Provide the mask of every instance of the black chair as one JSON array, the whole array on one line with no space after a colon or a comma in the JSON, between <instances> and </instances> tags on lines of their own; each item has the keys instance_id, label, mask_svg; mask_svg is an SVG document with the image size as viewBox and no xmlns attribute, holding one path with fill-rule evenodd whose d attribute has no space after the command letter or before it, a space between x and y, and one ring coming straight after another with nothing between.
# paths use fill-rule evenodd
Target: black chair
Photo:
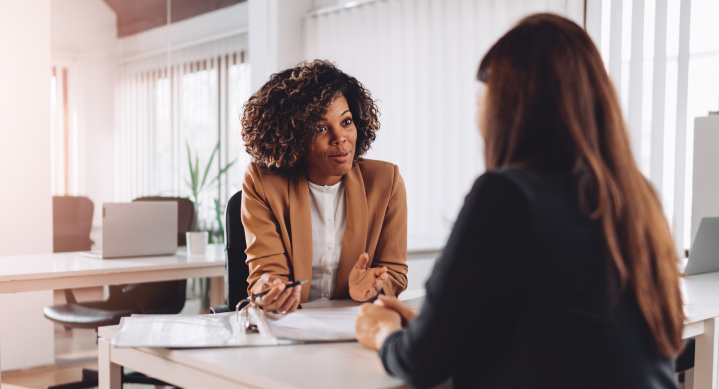
<instances>
[{"instance_id":1,"label":"black chair","mask_svg":"<svg viewBox=\"0 0 719 389\"><path fill-rule=\"evenodd\" d=\"M86 197L64 196L53 196L53 252L58 253L62 252L89 251L93 243L90 238L94 208L92 201Z\"/></svg>"},{"instance_id":2,"label":"black chair","mask_svg":"<svg viewBox=\"0 0 719 389\"><path fill-rule=\"evenodd\" d=\"M241 217L241 207L242 191L238 191L229 200L226 206L225 213L225 264L228 277L227 284L228 284L227 305L222 305L209 308L212 313L228 312L235 309L236 305L242 300L248 297L247 290L249 286L247 280L249 276L249 268L246 263L247 258L245 251L247 247L245 237L245 232Z\"/></svg>"},{"instance_id":3,"label":"black chair","mask_svg":"<svg viewBox=\"0 0 719 389\"><path fill-rule=\"evenodd\" d=\"M121 318L133 314L178 314L185 306L187 279L182 280L109 286L109 300L78 303L71 290L65 289L66 304L55 305L43 308L45 317L56 323L63 325L66 329L75 328L97 328L103 326L119 324ZM197 215L195 203L186 198L156 197L137 198L133 201L178 201L178 246L186 245L185 232L195 230ZM49 387L53 389L78 389L91 388L98 385L97 372L89 369L83 369L83 381ZM168 385L164 382L136 373L123 374L122 382L156 385Z\"/></svg>"},{"instance_id":4,"label":"black chair","mask_svg":"<svg viewBox=\"0 0 719 389\"><path fill-rule=\"evenodd\" d=\"M141 197L133 200L133 202L140 201L176 201L178 204L178 234L177 238L178 246L186 246L186 232L190 231L194 231L197 223L197 209L196 204L187 198L167 197Z\"/></svg>"},{"instance_id":5,"label":"black chair","mask_svg":"<svg viewBox=\"0 0 719 389\"><path fill-rule=\"evenodd\" d=\"M684 384L685 378L685 371L690 369L694 367L695 359L695 339L690 338L685 340L683 349L679 356L677 357L676 362L675 372L679 374L679 382Z\"/></svg>"},{"instance_id":6,"label":"black chair","mask_svg":"<svg viewBox=\"0 0 719 389\"><path fill-rule=\"evenodd\" d=\"M178 314L184 307L186 296L187 279L181 280L157 282L123 285L118 286L125 295L129 294L136 303L136 309L141 313L148 312L154 314ZM132 201L174 201L178 203L178 229L177 242L178 246L186 246L186 232L195 230L197 219L197 211L196 204L187 198L167 197L141 197Z\"/></svg>"}]
</instances>

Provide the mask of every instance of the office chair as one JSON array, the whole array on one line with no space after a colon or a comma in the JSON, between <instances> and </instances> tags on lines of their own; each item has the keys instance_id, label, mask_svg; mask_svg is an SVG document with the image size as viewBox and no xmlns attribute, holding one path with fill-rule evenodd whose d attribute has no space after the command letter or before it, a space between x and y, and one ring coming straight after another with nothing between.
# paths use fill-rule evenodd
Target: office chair
<instances>
[{"instance_id":1,"label":"office chair","mask_svg":"<svg viewBox=\"0 0 719 389\"><path fill-rule=\"evenodd\" d=\"M228 277L228 283L227 305L222 305L209 308L212 313L228 312L235 309L236 305L242 300L248 297L247 292L248 286L249 268L246 262L246 256L245 251L247 247L245 237L245 232L241 217L241 209L242 191L238 191L229 200L226 206L225 213L225 265Z\"/></svg>"},{"instance_id":2,"label":"office chair","mask_svg":"<svg viewBox=\"0 0 719 389\"><path fill-rule=\"evenodd\" d=\"M187 198L169 197L141 197L133 200L133 202L140 201L176 201L178 204L178 233L177 238L178 246L186 246L186 232L190 231L194 231L197 223L197 211L196 204Z\"/></svg>"},{"instance_id":3,"label":"office chair","mask_svg":"<svg viewBox=\"0 0 719 389\"><path fill-rule=\"evenodd\" d=\"M53 252L57 253L62 252L89 251L93 243L90 237L94 207L93 202L86 197L64 196L53 196Z\"/></svg>"},{"instance_id":4,"label":"office chair","mask_svg":"<svg viewBox=\"0 0 719 389\"><path fill-rule=\"evenodd\" d=\"M66 329L75 328L97 328L103 326L119 324L121 318L133 314L177 314L184 308L186 293L187 280L182 280L109 286L109 297L106 301L83 302L78 304L71 290L65 289L66 304L55 305L43 308L45 317L56 323L63 325ZM186 245L185 232L194 230L197 222L196 204L186 198L156 197L137 198L133 201L178 201L178 246ZM48 387L54 389L78 389L91 388L98 385L97 371L83 368L82 381L78 382ZM155 385L168 385L163 382L137 373L123 374L122 382Z\"/></svg>"},{"instance_id":5,"label":"office chair","mask_svg":"<svg viewBox=\"0 0 719 389\"><path fill-rule=\"evenodd\" d=\"M685 372L690 369L694 367L695 359L695 339L691 338L685 340L683 349L679 355L676 360L675 372L679 374L679 382L684 384L685 378Z\"/></svg>"}]
</instances>

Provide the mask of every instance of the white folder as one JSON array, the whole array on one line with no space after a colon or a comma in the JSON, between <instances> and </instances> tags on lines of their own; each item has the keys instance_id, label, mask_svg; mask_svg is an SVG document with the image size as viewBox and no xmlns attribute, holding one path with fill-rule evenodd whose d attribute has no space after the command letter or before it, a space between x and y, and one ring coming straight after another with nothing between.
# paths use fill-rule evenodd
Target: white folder
<instances>
[{"instance_id":1,"label":"white folder","mask_svg":"<svg viewBox=\"0 0 719 389\"><path fill-rule=\"evenodd\" d=\"M249 309L253 320L259 330L259 334L247 334L235 312L209 315L134 315L122 319L119 329L112 342L117 347L156 347L179 348L264 346L287 344L331 342L348 342L357 340L354 329L358 306L345 307L300 309L293 313L286 315L260 314L253 308Z\"/></svg>"}]
</instances>

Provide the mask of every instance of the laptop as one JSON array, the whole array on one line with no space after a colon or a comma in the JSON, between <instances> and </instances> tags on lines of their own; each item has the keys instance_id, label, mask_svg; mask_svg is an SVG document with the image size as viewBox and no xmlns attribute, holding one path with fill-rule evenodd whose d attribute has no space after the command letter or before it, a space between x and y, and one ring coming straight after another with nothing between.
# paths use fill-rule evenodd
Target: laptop
<instances>
[{"instance_id":1,"label":"laptop","mask_svg":"<svg viewBox=\"0 0 719 389\"><path fill-rule=\"evenodd\" d=\"M688 261L684 271L684 275L691 275L719 271L719 217L702 217L698 230L690 251Z\"/></svg>"},{"instance_id":2,"label":"laptop","mask_svg":"<svg viewBox=\"0 0 719 389\"><path fill-rule=\"evenodd\" d=\"M177 254L178 205L175 201L162 202L151 202L113 203L103 203L102 210L102 250L83 252L82 255L103 259L168 255Z\"/></svg>"}]
</instances>

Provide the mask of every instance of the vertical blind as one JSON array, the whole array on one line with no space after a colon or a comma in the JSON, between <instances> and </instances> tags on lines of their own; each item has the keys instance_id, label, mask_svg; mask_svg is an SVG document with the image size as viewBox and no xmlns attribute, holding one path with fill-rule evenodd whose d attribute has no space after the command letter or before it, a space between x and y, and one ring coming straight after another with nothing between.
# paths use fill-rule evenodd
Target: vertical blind
<instances>
[{"instance_id":1,"label":"vertical blind","mask_svg":"<svg viewBox=\"0 0 719 389\"><path fill-rule=\"evenodd\" d=\"M241 187L242 174L250 159L242 148L239 123L239 109L249 96L250 71L246 53L247 41L245 33L231 37L163 54L122 62L119 67L119 81L117 89L117 122L116 198L120 201L129 201L140 196L189 196L191 192L188 185L190 178L187 148L191 152L194 164L197 157L202 175L215 147L219 143L220 147L209 170L208 178L216 176L221 166L236 160L234 166L214 185L201 196L200 222L202 228L211 228L215 220L213 198L222 204Z\"/></svg>"},{"instance_id":2,"label":"vertical blind","mask_svg":"<svg viewBox=\"0 0 719 389\"><path fill-rule=\"evenodd\" d=\"M719 108L719 42L719 27L714 20L719 11L719 2L712 0L587 0L587 29L601 50L610 75L620 95L625 116L630 132L634 154L641 169L658 190L680 255L691 246L690 235L693 159L693 123L695 117L703 116Z\"/></svg>"},{"instance_id":3,"label":"vertical blind","mask_svg":"<svg viewBox=\"0 0 719 389\"><path fill-rule=\"evenodd\" d=\"M597 45L618 92L630 133L634 154L642 171L658 189L680 254L689 247L693 138L693 119L719 109L719 39L719 26L712 18L719 13L717 0L367 0L355 2L349 7L331 7L308 14L304 22L304 57L329 59L367 86L380 106L382 127L368 157L396 163L405 179L408 193L410 247L417 249L442 246L472 181L484 171L481 141L473 123L476 67L489 46L519 19L534 12L552 12L569 17L585 27ZM242 174L250 158L243 151L238 118L241 106L249 96L249 66L246 53L246 34L151 57L121 62L117 104L117 199L123 202L142 195L189 195L185 183L188 173L185 141L204 163L218 140L222 146L212 171L237 158L236 165L207 196L224 200L241 187ZM62 120L54 120L54 145L58 145ZM55 94L60 93L63 80L55 77Z\"/></svg>"},{"instance_id":4,"label":"vertical blind","mask_svg":"<svg viewBox=\"0 0 719 389\"><path fill-rule=\"evenodd\" d=\"M719 12L717 0L592 0L580 1L508 0L368 0L346 8L334 7L314 12L305 21L305 58L324 58L332 61L365 84L379 101L382 128L368 157L385 160L398 164L407 184L408 194L410 244L435 246L444 239L471 183L484 170L481 143L473 122L476 84L473 80L479 60L493 42L522 17L535 12L551 12L566 16L585 27L599 49L619 95L637 163L659 192L680 254L689 246L692 177L693 119L719 109L719 27L714 19Z\"/></svg>"},{"instance_id":5,"label":"vertical blind","mask_svg":"<svg viewBox=\"0 0 719 389\"><path fill-rule=\"evenodd\" d=\"M407 187L409 248L417 250L442 247L471 184L484 169L481 141L474 122L476 84L475 75L481 57L495 40L522 17L535 12L555 12L583 24L583 1L492 0L381 0L362 2L351 8L321 10L307 16L304 25L305 57L309 59L319 58L333 61L344 71L354 76L370 90L380 109L381 130L367 157L391 162L398 165Z\"/></svg>"}]
</instances>

